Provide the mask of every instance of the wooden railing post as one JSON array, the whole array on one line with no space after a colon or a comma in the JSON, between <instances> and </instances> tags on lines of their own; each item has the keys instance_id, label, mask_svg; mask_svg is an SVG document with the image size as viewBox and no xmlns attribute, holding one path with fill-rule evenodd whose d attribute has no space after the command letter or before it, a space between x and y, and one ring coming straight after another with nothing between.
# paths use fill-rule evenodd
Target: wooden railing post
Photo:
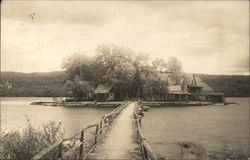
<instances>
[{"instance_id":1,"label":"wooden railing post","mask_svg":"<svg viewBox=\"0 0 250 160\"><path fill-rule=\"evenodd\" d=\"M157 160L157 157L147 142L143 136L141 132L141 117L142 119L141 115L139 115L137 114L138 110L134 110L134 117L136 121L136 125L138 130L138 135L139 143L141 144L141 148L142 156L143 160L149 160L147 159L153 160ZM140 107L138 106L137 106L137 109ZM142 113L142 112L138 112L141 113ZM142 111L142 107L141 110Z\"/></svg>"},{"instance_id":2,"label":"wooden railing post","mask_svg":"<svg viewBox=\"0 0 250 160\"><path fill-rule=\"evenodd\" d=\"M110 125L112 121L113 117L111 114L108 119L108 125Z\"/></svg>"},{"instance_id":3,"label":"wooden railing post","mask_svg":"<svg viewBox=\"0 0 250 160\"><path fill-rule=\"evenodd\" d=\"M102 134L102 128L103 118L100 122L100 134Z\"/></svg>"},{"instance_id":4,"label":"wooden railing post","mask_svg":"<svg viewBox=\"0 0 250 160\"><path fill-rule=\"evenodd\" d=\"M142 117L143 111L143 106L140 106L140 114Z\"/></svg>"},{"instance_id":5,"label":"wooden railing post","mask_svg":"<svg viewBox=\"0 0 250 160\"><path fill-rule=\"evenodd\" d=\"M144 149L146 156L147 160L148 159L152 158L150 157L148 152L145 148L145 147L144 145Z\"/></svg>"},{"instance_id":6,"label":"wooden railing post","mask_svg":"<svg viewBox=\"0 0 250 160\"><path fill-rule=\"evenodd\" d=\"M59 144L58 158L58 159L62 160L62 143Z\"/></svg>"},{"instance_id":7,"label":"wooden railing post","mask_svg":"<svg viewBox=\"0 0 250 160\"><path fill-rule=\"evenodd\" d=\"M82 160L83 156L83 148L84 134L84 130L81 131L80 142L81 142L79 154L79 159Z\"/></svg>"},{"instance_id":8,"label":"wooden railing post","mask_svg":"<svg viewBox=\"0 0 250 160\"><path fill-rule=\"evenodd\" d=\"M140 142L141 149L142 155L143 160L146 160L145 153L145 149L142 143Z\"/></svg>"},{"instance_id":9,"label":"wooden railing post","mask_svg":"<svg viewBox=\"0 0 250 160\"><path fill-rule=\"evenodd\" d=\"M97 144L98 136L99 125L100 124L96 125L96 130L95 139L95 143L93 144Z\"/></svg>"},{"instance_id":10,"label":"wooden railing post","mask_svg":"<svg viewBox=\"0 0 250 160\"><path fill-rule=\"evenodd\" d=\"M105 116L104 121L104 125L107 126L107 116Z\"/></svg>"}]
</instances>

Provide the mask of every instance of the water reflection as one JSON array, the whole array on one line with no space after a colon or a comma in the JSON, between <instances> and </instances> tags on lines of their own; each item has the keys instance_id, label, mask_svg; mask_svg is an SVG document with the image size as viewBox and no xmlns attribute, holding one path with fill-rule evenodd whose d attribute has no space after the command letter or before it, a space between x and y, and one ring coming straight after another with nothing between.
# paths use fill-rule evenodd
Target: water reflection
<instances>
[{"instance_id":1,"label":"water reflection","mask_svg":"<svg viewBox=\"0 0 250 160\"><path fill-rule=\"evenodd\" d=\"M249 98L230 98L229 101L235 101L241 105L214 106L198 107L164 107L152 108L146 113L142 120L142 126L143 132L155 152L161 157L166 157L170 159L179 159L181 150L178 144L180 142L191 142L195 144L203 146L207 150L213 150L220 149L224 147L239 148L243 149L248 154L249 130ZM185 157L185 159L192 158L194 157Z\"/></svg>"},{"instance_id":2,"label":"water reflection","mask_svg":"<svg viewBox=\"0 0 250 160\"><path fill-rule=\"evenodd\" d=\"M28 105L34 101L52 101L52 98L29 98L23 97L7 98L3 97L5 98L1 98L1 129L6 130L16 129L21 130L27 125L27 118L30 119L30 123L34 126L37 127L47 123L50 121L57 121L62 122L63 127L65 131L65 137L72 135L78 130L85 127L90 124L98 122L102 116L112 111L115 108L102 108L80 107L68 107L58 106L56 107L50 106Z\"/></svg>"}]
</instances>

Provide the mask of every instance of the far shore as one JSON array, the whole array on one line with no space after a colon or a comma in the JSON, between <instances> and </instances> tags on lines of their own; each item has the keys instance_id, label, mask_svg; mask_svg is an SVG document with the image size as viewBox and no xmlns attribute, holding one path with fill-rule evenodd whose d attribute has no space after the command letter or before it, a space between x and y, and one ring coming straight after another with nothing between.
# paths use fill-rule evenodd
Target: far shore
<instances>
[{"instance_id":1,"label":"far shore","mask_svg":"<svg viewBox=\"0 0 250 160\"><path fill-rule=\"evenodd\" d=\"M31 105L35 105L54 106L58 106L75 107L116 107L120 105L126 101L118 101L102 102L90 101L86 101L84 102L32 102ZM140 103L144 106L156 107L169 106L203 106L212 105L216 103L208 102L195 101L179 102L171 102L153 101L141 101ZM225 103L217 103L220 105L225 105Z\"/></svg>"},{"instance_id":2,"label":"far shore","mask_svg":"<svg viewBox=\"0 0 250 160\"><path fill-rule=\"evenodd\" d=\"M102 101L104 102L98 101L90 101L72 102L54 102L52 99L54 97L0 97L1 98L51 98L51 100L52 101L37 101L30 103L30 105L34 105L53 106L58 106L77 107L116 107L125 102L123 101ZM143 101L142 99L142 105L146 105L151 107L155 107L174 106L206 106L216 104L211 102L193 101L172 102L156 101ZM235 104L235 102L231 102L227 101L224 103L219 103L215 105L220 105ZM227 98L250 98L248 97L224 97ZM61 97L64 98L66 97Z\"/></svg>"}]
</instances>

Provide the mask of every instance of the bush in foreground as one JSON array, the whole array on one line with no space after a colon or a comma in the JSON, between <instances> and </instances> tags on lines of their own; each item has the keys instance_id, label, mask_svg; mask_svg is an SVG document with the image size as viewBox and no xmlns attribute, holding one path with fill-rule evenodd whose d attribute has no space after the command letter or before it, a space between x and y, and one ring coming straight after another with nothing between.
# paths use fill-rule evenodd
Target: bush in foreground
<instances>
[{"instance_id":1,"label":"bush in foreground","mask_svg":"<svg viewBox=\"0 0 250 160\"><path fill-rule=\"evenodd\" d=\"M43 149L49 146L62 139L63 137L63 131L60 122L49 122L48 124L43 126L39 128L35 128L30 125L30 123L28 123L28 127L24 128L22 132L21 131L13 130L9 132L5 133L6 132L1 131L1 140L0 155L0 159L15 159L22 160L30 159L38 153Z\"/></svg>"}]
</instances>

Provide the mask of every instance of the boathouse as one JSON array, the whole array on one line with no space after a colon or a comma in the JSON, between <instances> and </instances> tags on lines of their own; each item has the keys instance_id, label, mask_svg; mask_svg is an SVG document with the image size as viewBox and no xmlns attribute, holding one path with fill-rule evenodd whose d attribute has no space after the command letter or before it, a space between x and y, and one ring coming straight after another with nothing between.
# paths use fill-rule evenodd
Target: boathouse
<instances>
[{"instance_id":1,"label":"boathouse","mask_svg":"<svg viewBox=\"0 0 250 160\"><path fill-rule=\"evenodd\" d=\"M217 103L224 103L224 93L215 92L209 85L200 78L193 74L191 75L186 75L184 78L182 85L182 90L191 94L191 100L204 101L212 102Z\"/></svg>"},{"instance_id":2,"label":"boathouse","mask_svg":"<svg viewBox=\"0 0 250 160\"><path fill-rule=\"evenodd\" d=\"M95 90L94 92L95 94L96 100L101 101L110 101L114 100L114 98L113 85L103 84L99 84Z\"/></svg>"}]
</instances>

